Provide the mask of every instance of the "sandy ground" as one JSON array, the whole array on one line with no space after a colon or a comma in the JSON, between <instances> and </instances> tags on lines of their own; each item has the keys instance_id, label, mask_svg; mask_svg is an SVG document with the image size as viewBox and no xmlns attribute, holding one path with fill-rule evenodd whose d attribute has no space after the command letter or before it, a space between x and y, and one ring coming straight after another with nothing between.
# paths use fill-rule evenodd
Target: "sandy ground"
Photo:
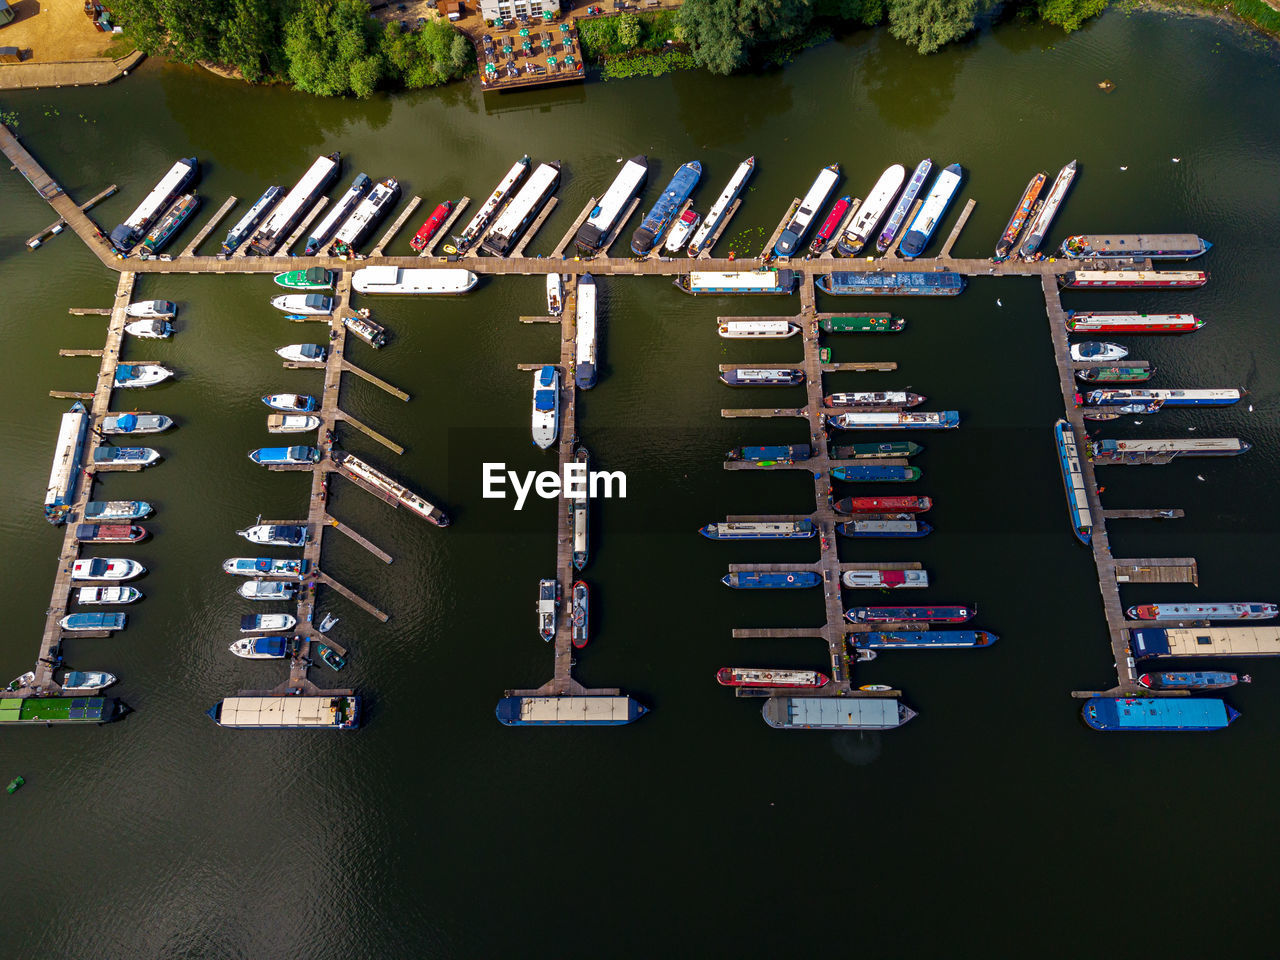
<instances>
[{"instance_id":1,"label":"sandy ground","mask_svg":"<svg viewBox=\"0 0 1280 960\"><path fill-rule=\"evenodd\" d=\"M23 51L24 60L45 61L81 60L100 56L112 42L113 34L97 31L83 11L83 0L9 0L17 16L10 24L0 28L0 46L14 46Z\"/></svg>"}]
</instances>

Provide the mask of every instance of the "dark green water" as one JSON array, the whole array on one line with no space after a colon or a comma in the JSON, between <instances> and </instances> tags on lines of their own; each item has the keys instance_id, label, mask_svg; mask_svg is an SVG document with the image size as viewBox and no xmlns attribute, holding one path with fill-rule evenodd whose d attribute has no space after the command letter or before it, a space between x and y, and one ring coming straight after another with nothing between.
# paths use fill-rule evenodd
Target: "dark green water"
<instances>
[{"instance_id":1,"label":"dark green water","mask_svg":"<svg viewBox=\"0 0 1280 960\"><path fill-rule=\"evenodd\" d=\"M181 376L136 401L178 418L158 469L106 479L100 496L155 501L154 539L129 553L150 568L125 633L66 645L72 666L113 670L134 715L108 728L9 731L0 745L0 781L21 772L28 786L0 802L7 863L0 889L0 957L289 957L799 955L829 949L912 955L1079 955L1133 942L1181 955L1274 953L1269 851L1273 847L1280 669L1242 663L1256 682L1229 695L1244 719L1215 736L1099 736L1084 729L1068 691L1114 678L1091 561L1069 533L1048 429L1060 410L1038 283L979 279L956 301L887 303L910 320L901 337L834 340L838 359L897 359L898 374L830 376L828 389L913 388L965 417L961 431L923 438L921 492L936 497L935 535L920 543L842 543L846 558L922 560L936 584L929 599L979 604L981 625L1003 637L991 651L881 656L858 679L899 685L920 718L887 735L781 734L712 681L722 664L824 665L815 641L732 641L732 626L818 623L820 599L731 593L716 582L733 560L812 558L815 545L707 543L694 530L726 514L810 510L811 486L803 476L725 474L720 454L738 443L803 441L802 424L720 420L720 406L792 403L720 387L718 361L799 359L798 343L730 345L713 335L718 313L793 313L798 302L691 299L659 280L603 279L603 377L579 405L581 436L605 467L627 471L630 496L595 513L596 636L576 668L585 684L622 686L654 709L640 724L615 730L509 730L492 717L503 688L539 685L552 667L533 620L535 581L552 567L554 506L538 500L519 515L479 494L483 459L527 470L551 462L528 445L528 377L514 366L555 356L554 330L514 322L542 308L538 279L491 280L463 300L376 303L396 339L378 355L355 344L352 359L413 394L407 406L348 376L341 405L408 447L399 459L354 434L343 443L446 504L456 525L441 532L338 481L331 509L396 557L390 568L333 536L325 567L393 615L384 626L328 595L352 663L342 678L366 695L367 726L350 735L221 731L202 712L225 694L279 682L282 670L228 655L242 603L218 563L248 550L233 531L258 516L297 516L307 496L303 477L265 473L243 455L265 441L261 393L319 387L316 373L282 371L271 349L308 336L267 306L267 278L147 277L137 295L182 301L174 340L129 346L129 357L169 362ZM111 88L7 96L26 144L78 199L120 183L94 216L114 225L176 155L201 157L206 216L231 192L250 203L269 182L291 183L315 154L340 148L351 170L400 177L409 196L481 198L519 153L565 162L560 207L530 249L546 253L625 156L647 152L659 184L687 158L704 162L703 209L743 155L756 154L760 170L724 249L754 250L820 166L839 159L847 174L840 192L863 196L888 162L963 162L977 208L955 252L987 256L1028 176L1077 156L1083 170L1056 232L1194 230L1214 241L1210 285L1196 292L1071 297L1068 306L1196 311L1210 322L1195 336L1136 342L1164 385L1249 387L1253 409L1167 414L1107 435L1241 434L1257 445L1247 458L1105 473L1108 506L1185 506L1186 521L1111 525L1117 556L1197 556L1204 600L1277 599L1273 483L1280 448L1272 244L1280 228L1280 78L1274 53L1214 23L1113 14L1073 36L1008 26L925 60L877 32L826 45L771 75L722 79L692 74L483 101L470 87L355 105L237 87L197 72L151 65ZM57 348L99 346L100 320L66 316L67 307L109 304L116 280L68 235L31 254L20 244L52 216L12 173L2 180L0 414L7 442L0 567L7 594L0 675L18 675L33 657L60 540L39 512L61 402L48 389L88 389L95 361L57 358ZM1191 589L1125 590L1125 603L1183 598Z\"/></svg>"}]
</instances>

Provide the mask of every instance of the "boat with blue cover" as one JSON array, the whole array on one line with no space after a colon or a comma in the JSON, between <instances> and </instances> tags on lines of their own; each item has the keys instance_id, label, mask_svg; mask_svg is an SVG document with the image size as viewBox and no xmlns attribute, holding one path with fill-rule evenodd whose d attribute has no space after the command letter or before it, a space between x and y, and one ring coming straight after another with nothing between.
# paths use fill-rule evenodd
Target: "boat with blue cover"
<instances>
[{"instance_id":1,"label":"boat with blue cover","mask_svg":"<svg viewBox=\"0 0 1280 960\"><path fill-rule=\"evenodd\" d=\"M817 572L809 571L783 572L742 571L728 573L721 582L734 589L795 589L817 587L821 582L821 577Z\"/></svg>"},{"instance_id":2,"label":"boat with blue cover","mask_svg":"<svg viewBox=\"0 0 1280 960\"><path fill-rule=\"evenodd\" d=\"M811 227L815 218L839 181L840 171L840 163L834 163L822 169L802 199L796 212L790 219L775 244L773 252L780 257L790 257L803 249L803 241Z\"/></svg>"},{"instance_id":3,"label":"boat with blue cover","mask_svg":"<svg viewBox=\"0 0 1280 960\"><path fill-rule=\"evenodd\" d=\"M263 524L259 523L238 531L237 534L252 542L267 545L274 545L300 547L305 545L308 539L308 527L303 524Z\"/></svg>"},{"instance_id":4,"label":"boat with blue cover","mask_svg":"<svg viewBox=\"0 0 1280 960\"><path fill-rule=\"evenodd\" d=\"M504 726L626 725L633 722L648 712L647 708L629 696L568 695L564 696L506 696L499 701L495 710L496 717Z\"/></svg>"},{"instance_id":5,"label":"boat with blue cover","mask_svg":"<svg viewBox=\"0 0 1280 960\"><path fill-rule=\"evenodd\" d=\"M1251 677L1247 675L1238 675L1234 673L1204 671L1206 672L1173 672L1147 673L1138 677L1138 684L1146 689L1161 690L1207 690L1228 688L1240 683L1251 683Z\"/></svg>"},{"instance_id":6,"label":"boat with blue cover","mask_svg":"<svg viewBox=\"0 0 1280 960\"><path fill-rule=\"evenodd\" d=\"M308 562L304 559L246 558L230 558L223 562L223 570L230 574L249 577L278 577L296 579L301 579L308 569Z\"/></svg>"},{"instance_id":7,"label":"boat with blue cover","mask_svg":"<svg viewBox=\"0 0 1280 960\"><path fill-rule=\"evenodd\" d=\"M959 189L962 181L963 169L957 162L945 167L935 180L922 206L909 225L899 247L899 252L905 259L914 259L924 251Z\"/></svg>"},{"instance_id":8,"label":"boat with blue cover","mask_svg":"<svg viewBox=\"0 0 1280 960\"><path fill-rule=\"evenodd\" d=\"M811 519L806 519L794 521L745 521L710 523L699 529L699 533L708 539L721 540L805 539L815 536L817 531Z\"/></svg>"},{"instance_id":9,"label":"boat with blue cover","mask_svg":"<svg viewBox=\"0 0 1280 960\"><path fill-rule=\"evenodd\" d=\"M932 622L955 623L965 623L976 615L976 609L970 606L958 605L936 605L932 606L871 606L850 608L845 615L851 622L862 623Z\"/></svg>"},{"instance_id":10,"label":"boat with blue cover","mask_svg":"<svg viewBox=\"0 0 1280 960\"><path fill-rule=\"evenodd\" d=\"M131 501L117 500L115 501L91 501L87 503L84 512L84 520L91 521L126 520L142 519L150 515L153 509L150 503L143 501Z\"/></svg>"},{"instance_id":11,"label":"boat with blue cover","mask_svg":"<svg viewBox=\"0 0 1280 960\"><path fill-rule=\"evenodd\" d=\"M863 519L840 522L835 525L837 535L853 538L918 538L928 535L932 530L932 526L923 520L889 518L887 519Z\"/></svg>"},{"instance_id":12,"label":"boat with blue cover","mask_svg":"<svg viewBox=\"0 0 1280 960\"><path fill-rule=\"evenodd\" d=\"M682 165L667 185L662 194L649 211L639 228L635 231L631 244L632 251L639 256L647 255L661 239L678 210L688 199L700 178L702 170L700 162L692 161Z\"/></svg>"},{"instance_id":13,"label":"boat with blue cover","mask_svg":"<svg viewBox=\"0 0 1280 960\"><path fill-rule=\"evenodd\" d=\"M103 435L139 435L163 432L173 426L173 420L166 415L137 413L110 414L102 420L100 430Z\"/></svg>"},{"instance_id":14,"label":"boat with blue cover","mask_svg":"<svg viewBox=\"0 0 1280 960\"><path fill-rule=\"evenodd\" d=\"M314 396L287 393L265 396L261 398L263 403L273 409L289 413L308 413L319 409L319 402Z\"/></svg>"},{"instance_id":15,"label":"boat with blue cover","mask_svg":"<svg viewBox=\"0 0 1280 960\"><path fill-rule=\"evenodd\" d=\"M962 630L927 630L923 631L873 631L850 635L850 642L855 649L926 649L979 648L991 646L998 638L988 631ZM857 622L852 616L848 618Z\"/></svg>"},{"instance_id":16,"label":"boat with blue cover","mask_svg":"<svg viewBox=\"0 0 1280 960\"><path fill-rule=\"evenodd\" d=\"M1105 732L1124 731L1155 732L1200 732L1224 729L1241 715L1221 699L1185 697L1160 697L1152 698L1130 697L1095 697L1087 700L1082 708L1082 716L1086 724L1094 730Z\"/></svg>"},{"instance_id":17,"label":"boat with blue cover","mask_svg":"<svg viewBox=\"0 0 1280 960\"><path fill-rule=\"evenodd\" d=\"M233 642L229 648L232 653L239 657L246 659L284 659L288 654L288 638L281 636L260 637L246 638Z\"/></svg>"},{"instance_id":18,"label":"boat with blue cover","mask_svg":"<svg viewBox=\"0 0 1280 960\"><path fill-rule=\"evenodd\" d=\"M114 375L114 386L118 388L145 388L159 383L171 378L174 374L172 370L159 364L119 364L116 368Z\"/></svg>"},{"instance_id":19,"label":"boat with blue cover","mask_svg":"<svg viewBox=\"0 0 1280 960\"><path fill-rule=\"evenodd\" d=\"M266 447L257 449L249 453L249 458L255 463L262 465L289 465L312 464L319 462L321 458L320 452L316 448L308 446L293 446L289 447Z\"/></svg>"},{"instance_id":20,"label":"boat with blue cover","mask_svg":"<svg viewBox=\"0 0 1280 960\"><path fill-rule=\"evenodd\" d=\"M896 238L919 193L923 187L932 169L932 161L926 157L916 168L904 191L899 198L889 219L877 239L876 248L879 253L885 253Z\"/></svg>"},{"instance_id":21,"label":"boat with blue cover","mask_svg":"<svg viewBox=\"0 0 1280 960\"><path fill-rule=\"evenodd\" d=\"M1055 424L1054 431L1060 469L1063 479L1068 508L1074 534L1082 543L1089 545L1092 534L1092 523L1091 512L1081 466L1079 448L1073 427L1064 419L1059 419Z\"/></svg>"},{"instance_id":22,"label":"boat with blue cover","mask_svg":"<svg viewBox=\"0 0 1280 960\"><path fill-rule=\"evenodd\" d=\"M283 186L270 186L243 217L231 228L222 244L220 253L225 258L231 256L244 241L248 239L270 210L285 193ZM308 250L308 255L314 252Z\"/></svg>"},{"instance_id":23,"label":"boat with blue cover","mask_svg":"<svg viewBox=\"0 0 1280 960\"><path fill-rule=\"evenodd\" d=\"M111 613L103 612L85 612L67 615L60 620L60 625L63 630L69 632L84 631L113 631L123 629L126 624L126 614L118 612Z\"/></svg>"},{"instance_id":24,"label":"boat with blue cover","mask_svg":"<svg viewBox=\"0 0 1280 960\"><path fill-rule=\"evenodd\" d=\"M868 464L864 465L838 466L832 469L831 474L834 479L849 482L914 482L922 476L922 469L911 466L900 466Z\"/></svg>"},{"instance_id":25,"label":"boat with blue cover","mask_svg":"<svg viewBox=\"0 0 1280 960\"><path fill-rule=\"evenodd\" d=\"M955 296L964 291L967 281L964 275L946 271L932 272L892 271L888 272L870 271L835 271L817 278L816 285L820 291L837 296L852 295L900 296L909 295L938 296Z\"/></svg>"},{"instance_id":26,"label":"boat with blue cover","mask_svg":"<svg viewBox=\"0 0 1280 960\"><path fill-rule=\"evenodd\" d=\"M155 464L161 459L160 453L153 448L145 447L115 447L104 445L100 445L93 450L93 463L97 466L120 465L134 465L143 467Z\"/></svg>"},{"instance_id":27,"label":"boat with blue cover","mask_svg":"<svg viewBox=\"0 0 1280 960\"><path fill-rule=\"evenodd\" d=\"M792 386L804 383L805 375L802 370L795 368L754 368L740 367L722 372L720 380L728 386Z\"/></svg>"},{"instance_id":28,"label":"boat with blue cover","mask_svg":"<svg viewBox=\"0 0 1280 960\"><path fill-rule=\"evenodd\" d=\"M531 424L533 442L541 449L547 449L557 440L559 429L560 403L560 371L555 365L543 365L535 374L533 386L533 404Z\"/></svg>"},{"instance_id":29,"label":"boat with blue cover","mask_svg":"<svg viewBox=\"0 0 1280 960\"><path fill-rule=\"evenodd\" d=\"M807 444L748 446L733 449L726 453L726 461L743 461L767 465L786 464L807 461L812 455L812 448Z\"/></svg>"},{"instance_id":30,"label":"boat with blue cover","mask_svg":"<svg viewBox=\"0 0 1280 960\"><path fill-rule=\"evenodd\" d=\"M30 696L0 699L0 729L10 725L30 724L47 725L66 723L107 723L128 712L115 698Z\"/></svg>"},{"instance_id":31,"label":"boat with blue cover","mask_svg":"<svg viewBox=\"0 0 1280 960\"><path fill-rule=\"evenodd\" d=\"M832 447L832 459L840 460L849 459L865 459L910 458L923 451L923 447L913 442L884 442L882 443L858 443L850 445L836 445Z\"/></svg>"}]
</instances>

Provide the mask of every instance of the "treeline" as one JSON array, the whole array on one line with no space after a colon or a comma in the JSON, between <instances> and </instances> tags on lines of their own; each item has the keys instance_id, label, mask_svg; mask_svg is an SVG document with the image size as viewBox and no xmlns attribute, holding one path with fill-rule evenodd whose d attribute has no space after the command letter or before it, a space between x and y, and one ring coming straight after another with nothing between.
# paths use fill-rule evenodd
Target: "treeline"
<instances>
[{"instance_id":1,"label":"treeline","mask_svg":"<svg viewBox=\"0 0 1280 960\"><path fill-rule=\"evenodd\" d=\"M468 40L444 21L430 21L410 31L397 22L382 23L372 17L367 0L113 0L112 7L139 49L188 63L205 62L236 69L250 83L284 79L300 91L325 96L354 95L365 98L381 87L417 89L441 84L465 75L474 65L474 52Z\"/></svg>"},{"instance_id":2,"label":"treeline","mask_svg":"<svg viewBox=\"0 0 1280 960\"><path fill-rule=\"evenodd\" d=\"M999 0L685 0L678 14L678 30L698 64L714 72L726 74L769 58L769 48L802 40L820 22L844 21L870 26L886 23L891 34L923 53L931 53L973 31L979 17L999 7ZM1018 11L1072 32L1105 8L1110 0L1027 0Z\"/></svg>"}]
</instances>

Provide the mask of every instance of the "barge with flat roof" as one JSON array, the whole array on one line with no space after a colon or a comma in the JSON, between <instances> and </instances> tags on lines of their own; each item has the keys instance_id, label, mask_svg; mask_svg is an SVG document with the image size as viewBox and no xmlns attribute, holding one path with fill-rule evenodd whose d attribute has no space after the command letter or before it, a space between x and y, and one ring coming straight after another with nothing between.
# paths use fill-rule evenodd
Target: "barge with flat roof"
<instances>
[{"instance_id":1,"label":"barge with flat roof","mask_svg":"<svg viewBox=\"0 0 1280 960\"><path fill-rule=\"evenodd\" d=\"M762 716L767 724L776 729L841 730L885 730L897 728L915 717L917 713L896 699L877 697L770 697L762 705Z\"/></svg>"},{"instance_id":2,"label":"barge with flat roof","mask_svg":"<svg viewBox=\"0 0 1280 960\"><path fill-rule=\"evenodd\" d=\"M259 256L272 256L289 236L294 227L318 200L328 186L337 175L340 167L340 154L336 151L328 155L319 156L303 176L275 208L254 236L248 247L248 253Z\"/></svg>"},{"instance_id":3,"label":"barge with flat roof","mask_svg":"<svg viewBox=\"0 0 1280 960\"><path fill-rule=\"evenodd\" d=\"M1157 369L1151 365L1121 364L1098 366L1076 371L1076 378L1087 383L1120 383L1143 382L1148 381Z\"/></svg>"},{"instance_id":4,"label":"barge with flat roof","mask_svg":"<svg viewBox=\"0 0 1280 960\"><path fill-rule=\"evenodd\" d=\"M1129 731L1146 732L1203 732L1223 729L1239 717L1239 713L1220 699L1181 697L1159 697L1153 698L1131 697L1095 697L1087 700L1082 708L1082 718L1091 729L1103 732Z\"/></svg>"},{"instance_id":5,"label":"barge with flat roof","mask_svg":"<svg viewBox=\"0 0 1280 960\"><path fill-rule=\"evenodd\" d=\"M823 405L828 408L841 407L916 407L928 398L922 395L903 391L881 391L875 392L865 391L863 392L840 392L827 395L823 399Z\"/></svg>"},{"instance_id":6,"label":"barge with flat roof","mask_svg":"<svg viewBox=\"0 0 1280 960\"><path fill-rule=\"evenodd\" d=\"M923 451L923 447L913 442L886 442L882 443L860 443L849 445L836 445L832 447L832 458L837 460L858 459L910 458Z\"/></svg>"},{"instance_id":7,"label":"barge with flat roof","mask_svg":"<svg viewBox=\"0 0 1280 960\"><path fill-rule=\"evenodd\" d=\"M685 163L678 169L633 235L630 249L638 256L645 256L657 247L671 222L680 208L688 199L700 178L702 170L700 162L691 161Z\"/></svg>"},{"instance_id":8,"label":"barge with flat roof","mask_svg":"<svg viewBox=\"0 0 1280 960\"><path fill-rule=\"evenodd\" d=\"M319 696L287 695L283 696L242 696L225 698L209 709L208 714L219 726L232 728L349 730L357 727L359 718L359 697L350 695Z\"/></svg>"},{"instance_id":9,"label":"barge with flat roof","mask_svg":"<svg viewBox=\"0 0 1280 960\"><path fill-rule=\"evenodd\" d=\"M894 163L884 170L862 204L853 220L838 239L836 251L839 256L855 256L859 254L873 235L899 192L906 178L905 168L900 164Z\"/></svg>"},{"instance_id":10,"label":"barge with flat roof","mask_svg":"<svg viewBox=\"0 0 1280 960\"><path fill-rule=\"evenodd\" d=\"M639 193L646 182L648 171L647 156L639 155L627 161L602 196L586 221L579 229L575 237L575 245L584 255L591 256L598 252L619 225L618 221L630 203Z\"/></svg>"},{"instance_id":11,"label":"barge with flat roof","mask_svg":"<svg viewBox=\"0 0 1280 960\"><path fill-rule=\"evenodd\" d=\"M1213 247L1211 243L1194 234L1094 234L1069 236L1060 247L1063 257L1083 259L1192 259L1200 256Z\"/></svg>"},{"instance_id":12,"label":"barge with flat roof","mask_svg":"<svg viewBox=\"0 0 1280 960\"><path fill-rule=\"evenodd\" d=\"M400 194L400 187L397 179L388 177L378 182L366 197L360 200L355 209L338 230L328 248L329 255L343 257L350 255L367 237L381 219L392 209Z\"/></svg>"},{"instance_id":13,"label":"barge with flat roof","mask_svg":"<svg viewBox=\"0 0 1280 960\"><path fill-rule=\"evenodd\" d=\"M1280 626L1243 626L1237 627L1161 628L1147 627L1129 629L1130 645L1135 660L1172 657L1183 658L1280 656Z\"/></svg>"},{"instance_id":14,"label":"barge with flat roof","mask_svg":"<svg viewBox=\"0 0 1280 960\"><path fill-rule=\"evenodd\" d=\"M367 294L457 295L467 293L477 285L479 279L475 273L462 268L404 268L386 265L360 267L352 273L352 288L356 293ZM354 322L343 321L348 327L355 329Z\"/></svg>"},{"instance_id":15,"label":"barge with flat roof","mask_svg":"<svg viewBox=\"0 0 1280 960\"><path fill-rule=\"evenodd\" d=\"M200 206L200 199L195 193L181 195L169 206L144 239L139 252L139 256L145 258L158 253L180 230Z\"/></svg>"},{"instance_id":16,"label":"barge with flat roof","mask_svg":"<svg viewBox=\"0 0 1280 960\"><path fill-rule=\"evenodd\" d=\"M814 255L820 255L827 247L840 223L847 213L853 202L851 197L846 195L838 200L833 206L824 220L810 245L810 252Z\"/></svg>"},{"instance_id":17,"label":"barge with flat roof","mask_svg":"<svg viewBox=\"0 0 1280 960\"><path fill-rule=\"evenodd\" d=\"M1201 287L1207 283L1208 273L1201 271L1185 271L1084 270L1066 272L1059 277L1059 286L1071 289L1172 289Z\"/></svg>"},{"instance_id":18,"label":"barge with flat roof","mask_svg":"<svg viewBox=\"0 0 1280 960\"><path fill-rule=\"evenodd\" d=\"M178 160L166 173L137 208L119 225L112 230L109 237L111 243L120 254L127 254L145 234L149 227L196 176L199 166L197 158L193 157Z\"/></svg>"},{"instance_id":19,"label":"barge with flat roof","mask_svg":"<svg viewBox=\"0 0 1280 960\"><path fill-rule=\"evenodd\" d=\"M798 252L802 252L804 239L811 227L814 219L835 188L840 176L840 163L834 163L822 168L776 241L773 252L778 257L789 258Z\"/></svg>"},{"instance_id":20,"label":"barge with flat roof","mask_svg":"<svg viewBox=\"0 0 1280 960\"><path fill-rule=\"evenodd\" d=\"M805 461L811 458L813 449L807 444L795 444L793 445L779 445L745 446L728 451L725 459L729 461L746 461L763 465L786 464Z\"/></svg>"},{"instance_id":21,"label":"barge with flat roof","mask_svg":"<svg viewBox=\"0 0 1280 960\"><path fill-rule=\"evenodd\" d=\"M495 711L498 721L507 726L608 726L629 724L646 714L648 709L629 696L585 695L581 696L507 696L500 700Z\"/></svg>"},{"instance_id":22,"label":"barge with flat roof","mask_svg":"<svg viewBox=\"0 0 1280 960\"><path fill-rule=\"evenodd\" d=\"M913 514L926 512L932 508L932 499L927 496L898 496L894 497L848 497L835 502L834 507L837 512L847 514L862 514L866 513L883 514Z\"/></svg>"},{"instance_id":23,"label":"barge with flat roof","mask_svg":"<svg viewBox=\"0 0 1280 960\"><path fill-rule=\"evenodd\" d=\"M493 256L504 257L508 255L557 188L560 177L560 165L558 161L548 161L539 165L501 213L481 243L481 251Z\"/></svg>"},{"instance_id":24,"label":"barge with flat roof","mask_svg":"<svg viewBox=\"0 0 1280 960\"><path fill-rule=\"evenodd\" d=\"M792 386L802 384L806 378L804 372L797 368L753 368L742 367L724 371L719 379L728 386Z\"/></svg>"},{"instance_id":25,"label":"barge with flat roof","mask_svg":"<svg viewBox=\"0 0 1280 960\"><path fill-rule=\"evenodd\" d=\"M107 723L127 712L115 698L86 697L26 697L0 699L0 728L12 725L47 725L71 723Z\"/></svg>"},{"instance_id":26,"label":"barge with flat roof","mask_svg":"<svg viewBox=\"0 0 1280 960\"><path fill-rule=\"evenodd\" d=\"M803 519L795 521L746 521L710 523L700 528L698 532L707 539L720 540L804 539L814 537L817 531L811 519Z\"/></svg>"},{"instance_id":27,"label":"barge with flat roof","mask_svg":"<svg viewBox=\"0 0 1280 960\"><path fill-rule=\"evenodd\" d=\"M587 390L595 387L597 376L597 285L591 274L583 274L578 281L576 300L576 340L575 381L579 390Z\"/></svg>"},{"instance_id":28,"label":"barge with flat roof","mask_svg":"<svg viewBox=\"0 0 1280 960\"><path fill-rule=\"evenodd\" d=\"M753 155L740 163L726 186L708 212L700 227L696 231L688 246L689 256L695 257L702 252L705 246L721 225L725 215L738 197L746 183L754 171L755 159Z\"/></svg>"},{"instance_id":29,"label":"barge with flat roof","mask_svg":"<svg viewBox=\"0 0 1280 960\"><path fill-rule=\"evenodd\" d=\"M732 272L696 271L678 276L673 282L681 290L692 295L715 294L791 294L796 290L798 274L789 269L771 270L738 271Z\"/></svg>"},{"instance_id":30,"label":"barge with flat roof","mask_svg":"<svg viewBox=\"0 0 1280 960\"><path fill-rule=\"evenodd\" d=\"M1192 389L1147 388L1143 389L1105 389L1089 391L1084 399L1088 405L1101 406L1160 403L1165 406L1228 406L1239 402L1243 394L1239 388L1214 388Z\"/></svg>"},{"instance_id":31,"label":"barge with flat roof","mask_svg":"<svg viewBox=\"0 0 1280 960\"><path fill-rule=\"evenodd\" d=\"M793 670L778 668L760 668L724 667L717 671L716 678L719 685L733 687L796 689L818 689L829 683L829 677L817 671Z\"/></svg>"},{"instance_id":32,"label":"barge with flat roof","mask_svg":"<svg viewBox=\"0 0 1280 960\"><path fill-rule=\"evenodd\" d=\"M936 606L870 606L849 608L846 612L846 618L855 623L939 622L946 623L962 623L972 619L976 614L976 608L963 605L938 605Z\"/></svg>"},{"instance_id":33,"label":"barge with flat roof","mask_svg":"<svg viewBox=\"0 0 1280 960\"><path fill-rule=\"evenodd\" d=\"M1249 683L1252 679L1247 675L1238 675L1234 673L1205 671L1207 672L1170 672L1146 673L1138 677L1138 684L1146 689L1157 690L1209 690L1230 688L1238 683Z\"/></svg>"},{"instance_id":34,"label":"barge with flat roof","mask_svg":"<svg viewBox=\"0 0 1280 960\"><path fill-rule=\"evenodd\" d=\"M832 469L831 474L834 479L846 482L913 482L920 479L922 472L920 468L911 466L867 464L859 465L838 466Z\"/></svg>"},{"instance_id":35,"label":"barge with flat roof","mask_svg":"<svg viewBox=\"0 0 1280 960\"><path fill-rule=\"evenodd\" d=\"M906 321L902 317L869 316L843 316L825 317L819 321L820 330L827 333L897 333L905 329Z\"/></svg>"},{"instance_id":36,"label":"barge with flat roof","mask_svg":"<svg viewBox=\"0 0 1280 960\"><path fill-rule=\"evenodd\" d=\"M932 526L922 520L889 518L885 519L871 519L867 518L840 522L835 525L836 534L851 538L885 539L896 538L918 538L928 535L932 530Z\"/></svg>"},{"instance_id":37,"label":"barge with flat roof","mask_svg":"<svg viewBox=\"0 0 1280 960\"><path fill-rule=\"evenodd\" d=\"M67 413L62 415L51 473L44 500L44 514L48 522L58 526L66 521L75 498L83 460L84 446L91 419L82 403L76 401Z\"/></svg>"},{"instance_id":38,"label":"barge with flat roof","mask_svg":"<svg viewBox=\"0 0 1280 960\"><path fill-rule=\"evenodd\" d=\"M904 569L846 570L841 577L841 584L848 589L919 589L927 588L929 584L927 571L919 569Z\"/></svg>"},{"instance_id":39,"label":"barge with flat roof","mask_svg":"<svg viewBox=\"0 0 1280 960\"><path fill-rule=\"evenodd\" d=\"M943 271L929 272L893 271L889 272L869 271L836 271L819 277L816 283L818 289L825 293L839 296L852 295L899 296L953 296L963 292L967 282L963 274Z\"/></svg>"}]
</instances>

